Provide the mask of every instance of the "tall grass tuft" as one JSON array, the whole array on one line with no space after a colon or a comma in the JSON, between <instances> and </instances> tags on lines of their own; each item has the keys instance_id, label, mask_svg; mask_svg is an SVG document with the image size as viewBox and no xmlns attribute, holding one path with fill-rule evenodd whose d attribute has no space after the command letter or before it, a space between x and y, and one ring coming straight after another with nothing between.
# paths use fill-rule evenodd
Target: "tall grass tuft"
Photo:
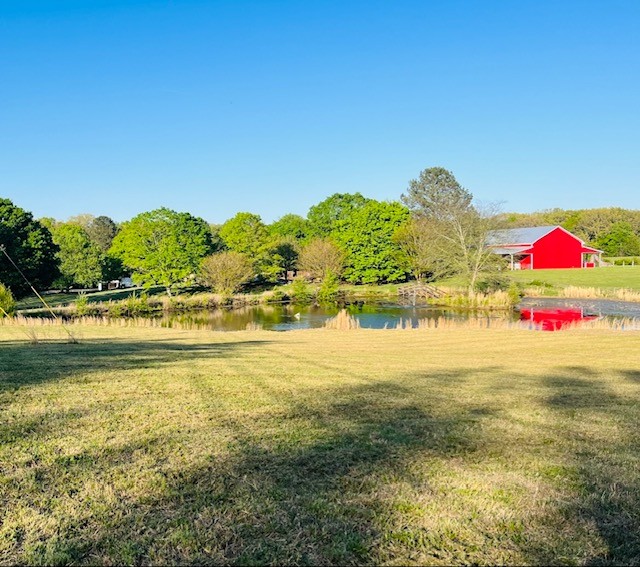
<instances>
[{"instance_id":1,"label":"tall grass tuft","mask_svg":"<svg viewBox=\"0 0 640 567\"><path fill-rule=\"evenodd\" d=\"M469 309L506 309L504 310L512 309L518 302L520 298L519 289L504 291L500 290L488 293L474 292L452 294L438 299L438 303L454 308Z\"/></svg>"},{"instance_id":2,"label":"tall grass tuft","mask_svg":"<svg viewBox=\"0 0 640 567\"><path fill-rule=\"evenodd\" d=\"M359 321L353 316L348 313L346 309L342 309L335 317L328 319L325 323L324 327L327 329L342 330L346 330L359 329L360 325Z\"/></svg>"}]
</instances>

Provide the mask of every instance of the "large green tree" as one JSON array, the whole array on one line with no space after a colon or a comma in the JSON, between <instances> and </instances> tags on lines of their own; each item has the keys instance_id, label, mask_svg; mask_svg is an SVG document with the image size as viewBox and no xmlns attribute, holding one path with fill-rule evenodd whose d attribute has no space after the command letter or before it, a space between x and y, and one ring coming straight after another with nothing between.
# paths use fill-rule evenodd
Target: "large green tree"
<instances>
[{"instance_id":1,"label":"large green tree","mask_svg":"<svg viewBox=\"0 0 640 567\"><path fill-rule=\"evenodd\" d=\"M94 244L100 248L103 252L107 252L110 248L113 240L118 232L118 226L112 219L103 215L90 220L85 229L89 237Z\"/></svg>"},{"instance_id":2,"label":"large green tree","mask_svg":"<svg viewBox=\"0 0 640 567\"><path fill-rule=\"evenodd\" d=\"M293 214L287 214L268 226L269 231L272 236L293 239L297 241L303 241L307 239L310 231L309 222L301 216Z\"/></svg>"},{"instance_id":3,"label":"large green tree","mask_svg":"<svg viewBox=\"0 0 640 567\"><path fill-rule=\"evenodd\" d=\"M339 230L335 232L333 238L346 254L344 278L351 283L378 283L402 281L406 279L408 270L394 235L409 220L409 210L398 202L381 202L369 200L364 206L352 209L349 215L340 222Z\"/></svg>"},{"instance_id":4,"label":"large green tree","mask_svg":"<svg viewBox=\"0 0 640 567\"><path fill-rule=\"evenodd\" d=\"M54 243L50 231L42 224L34 219L32 214L16 206L8 199L0 199L0 246L4 247L7 253L30 281L38 290L47 289L58 275L58 261L56 257L57 247ZM10 288L15 297L19 298L29 293L30 288L4 254L0 253L0 282Z\"/></svg>"},{"instance_id":5,"label":"large green tree","mask_svg":"<svg viewBox=\"0 0 640 567\"><path fill-rule=\"evenodd\" d=\"M621 221L612 224L610 229L596 239L596 245L604 251L608 256L635 256L640 255L640 237L634 232L630 223Z\"/></svg>"},{"instance_id":6,"label":"large green tree","mask_svg":"<svg viewBox=\"0 0 640 567\"><path fill-rule=\"evenodd\" d=\"M97 245L92 242L86 231L81 225L72 223L55 224L52 230L54 243L59 247L58 253L60 276L56 282L60 287L67 288L74 284L86 287L94 287L102 278L103 253Z\"/></svg>"},{"instance_id":7,"label":"large green tree","mask_svg":"<svg viewBox=\"0 0 640 567\"><path fill-rule=\"evenodd\" d=\"M323 238L329 236L344 226L342 223L354 210L361 208L370 200L359 193L351 194L344 194L336 193L316 205L312 206L309 211L307 217L309 224L311 234L316 237Z\"/></svg>"},{"instance_id":8,"label":"large green tree","mask_svg":"<svg viewBox=\"0 0 640 567\"><path fill-rule=\"evenodd\" d=\"M170 295L171 286L184 280L198 271L203 258L212 252L211 232L206 222L187 213L179 213L166 208L161 208L149 212L143 213L124 223L113 241L111 253L122 260L124 264L133 270L134 281L145 285L160 284L165 286Z\"/></svg>"},{"instance_id":9,"label":"large green tree","mask_svg":"<svg viewBox=\"0 0 640 567\"><path fill-rule=\"evenodd\" d=\"M251 259L252 264L255 274L268 281L274 281L295 263L297 253L290 239L280 237L272 235L260 216L249 212L240 212L223 224L220 229L219 234L226 248L242 254Z\"/></svg>"}]
</instances>

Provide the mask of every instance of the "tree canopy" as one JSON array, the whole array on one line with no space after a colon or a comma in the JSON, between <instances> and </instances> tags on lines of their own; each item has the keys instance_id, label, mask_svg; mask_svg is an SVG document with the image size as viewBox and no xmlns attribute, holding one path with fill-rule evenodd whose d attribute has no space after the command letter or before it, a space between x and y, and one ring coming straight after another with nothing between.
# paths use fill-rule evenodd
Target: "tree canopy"
<instances>
[{"instance_id":1,"label":"tree canopy","mask_svg":"<svg viewBox=\"0 0 640 567\"><path fill-rule=\"evenodd\" d=\"M361 207L352 209L348 215L340 223L340 229L332 236L346 255L344 278L351 283L377 283L402 281L406 279L408 269L402 258L399 247L394 238L395 233L409 220L409 210L398 202L381 202L370 200Z\"/></svg>"},{"instance_id":2,"label":"tree canopy","mask_svg":"<svg viewBox=\"0 0 640 567\"><path fill-rule=\"evenodd\" d=\"M32 214L16 206L8 199L0 199L0 246L4 246L8 254L31 282L38 289L47 289L58 275L58 262L56 258L57 247L54 243L50 231L42 224L33 218ZM15 297L19 298L29 293L30 288L4 254L0 254L0 282L10 288Z\"/></svg>"},{"instance_id":3,"label":"tree canopy","mask_svg":"<svg viewBox=\"0 0 640 567\"><path fill-rule=\"evenodd\" d=\"M420 172L418 179L410 180L407 193L401 196L402 202L417 216L435 220L449 220L467 212L472 208L472 194L462 187L451 172L441 167L432 167Z\"/></svg>"},{"instance_id":4,"label":"tree canopy","mask_svg":"<svg viewBox=\"0 0 640 567\"><path fill-rule=\"evenodd\" d=\"M212 251L211 234L209 227L205 221L186 213L179 213L166 208L160 208L137 216L122 225L121 231L114 237L111 253L120 258L124 264L133 270L134 280L145 285L162 284L170 291L170 287L197 272L204 257Z\"/></svg>"},{"instance_id":5,"label":"tree canopy","mask_svg":"<svg viewBox=\"0 0 640 567\"><path fill-rule=\"evenodd\" d=\"M73 284L77 284L84 287L92 287L102 279L102 264L103 254L99 247L91 241L85 229L80 224L64 223L53 226L53 241L59 248L57 255L59 262L60 276L57 281L60 287L67 288Z\"/></svg>"},{"instance_id":6,"label":"tree canopy","mask_svg":"<svg viewBox=\"0 0 640 567\"><path fill-rule=\"evenodd\" d=\"M326 199L310 208L307 217L310 229L312 235L318 237L325 237L330 235L338 229L338 223L348 217L353 210L363 207L370 200L359 193L351 194L345 194L335 193Z\"/></svg>"}]
</instances>

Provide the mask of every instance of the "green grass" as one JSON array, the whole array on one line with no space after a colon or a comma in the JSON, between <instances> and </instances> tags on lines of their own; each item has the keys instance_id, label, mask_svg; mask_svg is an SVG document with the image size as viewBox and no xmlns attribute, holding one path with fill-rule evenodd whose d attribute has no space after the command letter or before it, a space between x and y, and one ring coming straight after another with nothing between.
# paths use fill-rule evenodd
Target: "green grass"
<instances>
[{"instance_id":1,"label":"green grass","mask_svg":"<svg viewBox=\"0 0 640 567\"><path fill-rule=\"evenodd\" d=\"M609 290L621 288L640 291L640 266L612 266L603 268L583 269L564 269L513 271L508 274L510 278L525 285L533 281L541 281L557 288L563 288L569 286L592 287Z\"/></svg>"},{"instance_id":2,"label":"green grass","mask_svg":"<svg viewBox=\"0 0 640 567\"><path fill-rule=\"evenodd\" d=\"M124 300L134 293L138 294L143 290L140 288L129 288L98 292L86 293L87 302L93 303ZM74 292L68 293L56 293L43 295L46 302L52 307L57 307L73 303L78 299L79 294ZM33 309L40 309L44 307L40 299L32 294L16 302L16 309L20 310ZM160 286L156 286L144 292L150 295L162 294L166 291L164 287Z\"/></svg>"},{"instance_id":3,"label":"green grass","mask_svg":"<svg viewBox=\"0 0 640 567\"><path fill-rule=\"evenodd\" d=\"M73 327L81 343L67 344L59 327L35 327L41 344L31 345L23 327L4 326L0 334L0 564L228 563L237 564L637 564L640 560L640 334L594 330L545 333L500 330L332 331L214 333L152 329Z\"/></svg>"},{"instance_id":4,"label":"green grass","mask_svg":"<svg viewBox=\"0 0 640 567\"><path fill-rule=\"evenodd\" d=\"M505 273L506 277L521 284L525 287L532 287L539 286L546 289L548 294L555 295L560 290L570 286L599 289L605 291L611 291L619 289L626 289L640 292L640 265L638 266L616 266L588 269L560 269L509 271ZM464 283L459 277L445 279L435 282L435 286L463 287Z\"/></svg>"}]
</instances>

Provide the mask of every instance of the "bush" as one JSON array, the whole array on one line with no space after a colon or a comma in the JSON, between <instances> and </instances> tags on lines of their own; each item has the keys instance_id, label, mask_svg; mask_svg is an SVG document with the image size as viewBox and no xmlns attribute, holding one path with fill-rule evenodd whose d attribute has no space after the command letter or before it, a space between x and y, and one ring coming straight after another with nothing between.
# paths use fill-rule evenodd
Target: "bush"
<instances>
[{"instance_id":1,"label":"bush","mask_svg":"<svg viewBox=\"0 0 640 567\"><path fill-rule=\"evenodd\" d=\"M313 294L311 288L303 278L296 278L293 282L291 288L291 295L293 302L298 303L310 303L313 298Z\"/></svg>"},{"instance_id":2,"label":"bush","mask_svg":"<svg viewBox=\"0 0 640 567\"><path fill-rule=\"evenodd\" d=\"M338 296L339 288L339 281L336 275L331 272L329 272L322 283L317 294L317 298L320 303L328 303L335 302Z\"/></svg>"},{"instance_id":3,"label":"bush","mask_svg":"<svg viewBox=\"0 0 640 567\"><path fill-rule=\"evenodd\" d=\"M4 285L5 284L0 283L0 317L9 316L12 314L15 308L15 301L13 296L9 288Z\"/></svg>"},{"instance_id":4,"label":"bush","mask_svg":"<svg viewBox=\"0 0 640 567\"><path fill-rule=\"evenodd\" d=\"M89 314L88 299L86 293L80 293L75 303L76 315L79 316L85 316Z\"/></svg>"},{"instance_id":5,"label":"bush","mask_svg":"<svg viewBox=\"0 0 640 567\"><path fill-rule=\"evenodd\" d=\"M138 296L134 293L124 301L125 308L129 316L145 315L151 313L151 307L149 303L149 299L146 293L142 293Z\"/></svg>"},{"instance_id":6,"label":"bush","mask_svg":"<svg viewBox=\"0 0 640 567\"><path fill-rule=\"evenodd\" d=\"M524 295L522 288L519 284L515 282L511 282L507 290L508 297L514 307L518 304Z\"/></svg>"},{"instance_id":7,"label":"bush","mask_svg":"<svg viewBox=\"0 0 640 567\"><path fill-rule=\"evenodd\" d=\"M476 282L474 288L476 292L486 294L492 293L498 291L506 291L510 285L510 280L506 276L499 274L491 274Z\"/></svg>"},{"instance_id":8,"label":"bush","mask_svg":"<svg viewBox=\"0 0 640 567\"><path fill-rule=\"evenodd\" d=\"M200 278L204 284L210 287L215 291L222 294L233 294L244 284L252 278L254 273L251 263L245 255L232 251L225 251L206 257L201 264L200 273Z\"/></svg>"}]
</instances>

